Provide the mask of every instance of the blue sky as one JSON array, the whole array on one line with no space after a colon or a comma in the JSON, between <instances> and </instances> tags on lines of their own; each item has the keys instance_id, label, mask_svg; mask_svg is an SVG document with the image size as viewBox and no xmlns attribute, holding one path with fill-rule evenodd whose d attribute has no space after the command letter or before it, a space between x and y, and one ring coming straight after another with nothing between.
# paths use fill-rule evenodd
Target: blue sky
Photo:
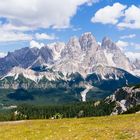
<instances>
[{"instance_id":1,"label":"blue sky","mask_svg":"<svg viewBox=\"0 0 140 140\"><path fill-rule=\"evenodd\" d=\"M130 55L140 56L140 1L138 0L66 0L29 0L5 0L0 2L0 55L23 47L41 47L46 44L59 41L67 42L71 36L79 36L85 32L92 32L96 38L99 43L102 39L105 35L106 36L110 37L121 49Z\"/></svg>"}]
</instances>

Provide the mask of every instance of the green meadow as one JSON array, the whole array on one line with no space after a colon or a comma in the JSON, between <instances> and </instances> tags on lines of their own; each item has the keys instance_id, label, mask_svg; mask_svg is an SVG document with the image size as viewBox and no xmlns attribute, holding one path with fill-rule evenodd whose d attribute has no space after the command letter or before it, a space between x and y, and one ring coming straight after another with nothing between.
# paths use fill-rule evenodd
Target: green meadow
<instances>
[{"instance_id":1,"label":"green meadow","mask_svg":"<svg viewBox=\"0 0 140 140\"><path fill-rule=\"evenodd\" d=\"M140 114L132 114L130 115L109 116L101 117L77 118L69 119L47 120L34 120L6 122L1 122L0 125L0 140L140 140Z\"/></svg>"}]
</instances>

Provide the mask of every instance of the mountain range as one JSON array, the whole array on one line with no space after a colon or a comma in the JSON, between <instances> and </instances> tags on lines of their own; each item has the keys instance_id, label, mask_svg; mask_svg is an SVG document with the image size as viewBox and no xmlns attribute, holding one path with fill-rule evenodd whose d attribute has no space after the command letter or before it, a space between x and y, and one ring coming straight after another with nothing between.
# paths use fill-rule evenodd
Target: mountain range
<instances>
[{"instance_id":1,"label":"mountain range","mask_svg":"<svg viewBox=\"0 0 140 140\"><path fill-rule=\"evenodd\" d=\"M57 88L72 89L76 88L81 89L80 92L82 100L85 101L87 93L92 91L96 88L106 91L114 91L118 88L128 85L140 83L139 70L140 72L140 64L138 60L132 63L115 43L111 41L108 37L104 37L101 44L97 43L95 37L89 32L83 34L79 37L73 37L66 43L61 42L49 44L45 46L40 49L36 48L30 48L28 47L17 50L13 52L9 52L4 58L0 58L0 89L16 89L23 88L27 90L30 89L40 89Z\"/></svg>"}]
</instances>

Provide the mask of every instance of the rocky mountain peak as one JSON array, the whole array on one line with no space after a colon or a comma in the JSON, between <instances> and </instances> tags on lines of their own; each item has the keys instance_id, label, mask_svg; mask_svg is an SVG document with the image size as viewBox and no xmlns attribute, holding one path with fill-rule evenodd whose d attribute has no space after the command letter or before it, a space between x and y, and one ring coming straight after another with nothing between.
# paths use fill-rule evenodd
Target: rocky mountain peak
<instances>
[{"instance_id":1,"label":"rocky mountain peak","mask_svg":"<svg viewBox=\"0 0 140 140\"><path fill-rule=\"evenodd\" d=\"M139 83L140 79L132 74L133 70L131 64L123 52L107 37L104 38L101 46L98 44L95 38L90 32L82 34L80 37L72 37L67 44L63 43L55 43L49 44L39 49L37 48L28 48L30 47L20 49L10 53L4 58L0 59L0 78L2 79L0 82L0 87L11 87L12 83L14 89L18 88L23 81L23 86L27 88L31 86L30 82L34 81L35 85L33 87L43 88L47 88L49 83L49 86L55 86L54 83L60 83L60 85L63 80L62 86L64 83L64 81L69 85L68 81L76 84L76 80L78 80L80 85L83 84L90 84L106 90L115 90L116 88L134 83ZM74 73L79 73L83 80L75 79L71 81L71 74L76 74ZM81 93L84 97L86 92L85 91ZM42 85L37 83L42 80ZM6 80L10 79L11 83ZM43 80L45 77L45 81Z\"/></svg>"},{"instance_id":2,"label":"rocky mountain peak","mask_svg":"<svg viewBox=\"0 0 140 140\"><path fill-rule=\"evenodd\" d=\"M101 46L98 44L95 38L90 31L86 33L82 34L79 38L75 36L71 38L67 44L61 42L49 44L45 46L40 49L36 48L30 48L28 47L17 50L14 52L10 53L4 58L1 60L0 58L0 76L3 76L15 66L25 68L31 68L49 65L51 67L57 71L61 71L63 73L71 73L78 72L86 77L87 74L94 72L94 68L99 65L102 65L103 67L110 66L108 67L113 67L123 69L129 72L132 72L132 65L124 54L116 45L115 43L114 43L107 37L104 38Z\"/></svg>"},{"instance_id":3,"label":"rocky mountain peak","mask_svg":"<svg viewBox=\"0 0 140 140\"><path fill-rule=\"evenodd\" d=\"M79 43L80 41L81 48L83 51L87 51L92 49L95 50L98 48L98 44L95 38L92 34L91 32L87 32L87 33L82 34L80 38L79 39Z\"/></svg>"},{"instance_id":4,"label":"rocky mountain peak","mask_svg":"<svg viewBox=\"0 0 140 140\"><path fill-rule=\"evenodd\" d=\"M71 37L67 45L69 48L72 47L79 47L80 48L79 40L76 36L72 36L74 37Z\"/></svg>"},{"instance_id":5,"label":"rocky mountain peak","mask_svg":"<svg viewBox=\"0 0 140 140\"><path fill-rule=\"evenodd\" d=\"M81 35L82 38L93 39L95 40L95 38L91 32L86 32Z\"/></svg>"},{"instance_id":6,"label":"rocky mountain peak","mask_svg":"<svg viewBox=\"0 0 140 140\"><path fill-rule=\"evenodd\" d=\"M132 72L133 70L133 68L129 60L125 55L120 49L110 38L106 37L104 37L102 41L102 43L100 49L104 51L106 57L108 62L108 65L111 66L123 69L127 71Z\"/></svg>"},{"instance_id":7,"label":"rocky mountain peak","mask_svg":"<svg viewBox=\"0 0 140 140\"><path fill-rule=\"evenodd\" d=\"M119 49L115 43L108 37L104 37L102 41L101 47L102 49L115 50L119 50Z\"/></svg>"},{"instance_id":8,"label":"rocky mountain peak","mask_svg":"<svg viewBox=\"0 0 140 140\"><path fill-rule=\"evenodd\" d=\"M56 61L60 59L61 57L62 50L66 47L66 44L63 42L53 42L55 43L48 44L46 47L50 49L52 52L53 60Z\"/></svg>"}]
</instances>

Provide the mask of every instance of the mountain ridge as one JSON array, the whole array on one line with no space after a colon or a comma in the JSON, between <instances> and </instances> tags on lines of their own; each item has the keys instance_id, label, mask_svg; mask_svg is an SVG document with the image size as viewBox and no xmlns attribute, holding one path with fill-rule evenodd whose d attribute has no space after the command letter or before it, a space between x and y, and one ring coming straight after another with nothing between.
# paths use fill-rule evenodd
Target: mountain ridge
<instances>
[{"instance_id":1,"label":"mountain ridge","mask_svg":"<svg viewBox=\"0 0 140 140\"><path fill-rule=\"evenodd\" d=\"M0 88L9 88L11 87L15 89L19 87L28 88L32 87L33 88L48 88L47 83L53 87L57 87L56 83L61 82L65 83L63 87L65 86L71 89L71 82L76 87L81 87L86 88L89 84L94 87L94 86L100 88L104 90L115 90L119 87L125 86L131 84L140 83L140 78L134 73L135 67L131 63L127 57L123 53L118 46L107 37L103 38L101 45L98 44L94 36L90 32L82 34L80 37L73 37L69 40L67 44L65 43L53 43L49 45L45 46L40 49L36 48L30 48L28 47L17 50L13 52L9 52L7 56L0 59ZM39 84L42 79L46 79L47 82ZM77 80L77 74L79 75L78 78ZM78 83L74 82L78 80ZM7 81L11 78L12 80ZM64 84L60 84L61 86Z\"/></svg>"},{"instance_id":2,"label":"mountain ridge","mask_svg":"<svg viewBox=\"0 0 140 140\"><path fill-rule=\"evenodd\" d=\"M42 63L50 65L56 64L55 68L58 69L57 63L60 61L61 65L63 61L68 61L67 59L71 60L76 62L77 59L77 64L83 63L80 66L81 70L83 64L87 65L87 72L89 72L88 68L98 64L104 64L102 65L112 66L113 62L115 67L124 69L128 71L132 71L133 67L128 59L121 51L116 45L116 44L111 41L108 37L103 38L102 44L100 46L97 42L94 36L90 33L90 32L82 34L78 39L77 37L73 37L69 40L67 44L61 43L52 43L51 45L47 45L41 48L42 49L34 48L30 48L28 47L17 50L13 52L9 52L7 56L3 58L0 59L0 70L2 71L0 74L1 76L6 73L10 70L15 66L23 67L24 68L28 68L34 65L35 61L38 65L42 65ZM7 63L9 64L9 68L8 69L8 65L5 67L1 67L5 64L3 63ZM125 62L121 64L120 63L117 59L120 60L122 59L122 61L124 60ZM109 62L109 59L111 59L112 59L112 63ZM71 68L74 64L71 61ZM76 72L80 72L79 68ZM108 58L107 59L107 55L111 56ZM88 66L87 62L88 63L90 64ZM111 55L112 54L113 59ZM73 72L72 69L71 72ZM118 58L121 57L123 58ZM38 64L37 62L38 59Z\"/></svg>"}]
</instances>

